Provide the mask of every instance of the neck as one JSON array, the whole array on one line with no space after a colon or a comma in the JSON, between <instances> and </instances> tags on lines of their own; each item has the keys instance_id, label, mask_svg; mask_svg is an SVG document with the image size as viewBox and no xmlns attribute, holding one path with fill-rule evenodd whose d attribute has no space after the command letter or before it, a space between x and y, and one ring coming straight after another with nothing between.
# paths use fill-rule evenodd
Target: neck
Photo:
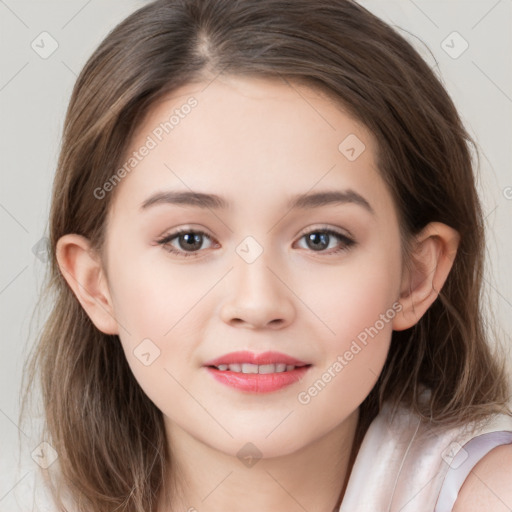
<instances>
[{"instance_id":1,"label":"neck","mask_svg":"<svg viewBox=\"0 0 512 512\"><path fill-rule=\"evenodd\" d=\"M247 468L238 458L203 443L175 425L165 424L170 448L170 460L169 475L166 488L170 490L166 498L162 492L157 512L191 511L208 512L223 510L232 510L235 505L247 512L258 512L262 510L269 512L295 511L338 512L360 444L360 436L356 435L359 416L359 408L342 423L322 437L296 451L283 456L267 458L263 457Z\"/></svg>"}]
</instances>

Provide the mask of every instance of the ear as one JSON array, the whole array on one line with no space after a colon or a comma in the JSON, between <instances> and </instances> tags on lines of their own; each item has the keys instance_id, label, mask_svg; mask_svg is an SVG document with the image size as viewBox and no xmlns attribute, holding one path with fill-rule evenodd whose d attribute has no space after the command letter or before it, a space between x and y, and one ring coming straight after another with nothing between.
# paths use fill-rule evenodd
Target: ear
<instances>
[{"instance_id":1,"label":"ear","mask_svg":"<svg viewBox=\"0 0 512 512\"><path fill-rule=\"evenodd\" d=\"M56 256L58 264L63 276L91 320L98 329L106 334L119 334L118 325L114 317L111 298L100 257L91 247L88 238L75 234L68 234L63 236L58 240L56 248Z\"/></svg>"},{"instance_id":2,"label":"ear","mask_svg":"<svg viewBox=\"0 0 512 512\"><path fill-rule=\"evenodd\" d=\"M416 324L435 300L444 284L453 265L460 239L459 233L445 224L437 222L431 222L415 238L412 255L408 265L404 266L402 277L399 301L403 309L393 318L393 330L404 330Z\"/></svg>"}]
</instances>

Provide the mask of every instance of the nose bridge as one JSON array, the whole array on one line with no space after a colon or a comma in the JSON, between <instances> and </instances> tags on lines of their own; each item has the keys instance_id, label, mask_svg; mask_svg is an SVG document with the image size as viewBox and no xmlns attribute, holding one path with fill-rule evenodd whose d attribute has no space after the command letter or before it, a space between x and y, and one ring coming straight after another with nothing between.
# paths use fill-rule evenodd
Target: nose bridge
<instances>
[{"instance_id":1,"label":"nose bridge","mask_svg":"<svg viewBox=\"0 0 512 512\"><path fill-rule=\"evenodd\" d=\"M243 296L252 297L256 300L268 295L269 296L264 299L271 302L281 295L281 291L278 285L278 280L275 275L270 269L274 267L278 266L273 250L268 244L269 237L265 238L261 244L254 236L250 235L242 240L235 250L238 256L235 260L235 292Z\"/></svg>"},{"instance_id":2,"label":"nose bridge","mask_svg":"<svg viewBox=\"0 0 512 512\"><path fill-rule=\"evenodd\" d=\"M236 256L226 299L222 306L222 316L224 321L249 324L254 326L277 325L287 324L292 320L294 313L293 305L289 291L282 281L286 281L279 274L280 265L275 259L273 249L265 246L254 237L249 235L242 240L235 249ZM269 240L268 236L265 240Z\"/></svg>"}]
</instances>

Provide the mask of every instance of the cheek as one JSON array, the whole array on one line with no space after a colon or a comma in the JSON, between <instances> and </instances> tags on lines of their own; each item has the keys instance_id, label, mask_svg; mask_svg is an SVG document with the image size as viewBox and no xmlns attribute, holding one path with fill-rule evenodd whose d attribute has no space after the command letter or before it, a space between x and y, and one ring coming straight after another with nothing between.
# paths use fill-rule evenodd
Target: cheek
<instances>
[{"instance_id":1,"label":"cheek","mask_svg":"<svg viewBox=\"0 0 512 512\"><path fill-rule=\"evenodd\" d=\"M193 270L192 266L174 265L162 254L157 261L148 261L146 258L125 252L126 258L112 258L111 289L115 316L120 326L120 337L127 360L135 376L144 389L155 389L159 384L158 377L168 386L170 376L163 372L167 369L178 377L186 370L186 365L198 365L195 351L201 339L205 320L210 317L206 309L212 310L214 306L208 293L218 280L218 272L212 272Z\"/></svg>"},{"instance_id":2,"label":"cheek","mask_svg":"<svg viewBox=\"0 0 512 512\"><path fill-rule=\"evenodd\" d=\"M129 332L133 332L140 336L162 338L178 324L188 313L192 308L208 291L214 281L212 275L202 277L202 273L189 270L184 266L173 264L162 255L158 258L148 259L135 255L112 265L111 279L113 284L111 288L116 317L126 328Z\"/></svg>"},{"instance_id":3,"label":"cheek","mask_svg":"<svg viewBox=\"0 0 512 512\"><path fill-rule=\"evenodd\" d=\"M347 400L354 404L362 402L374 385L381 372L388 353L392 332L392 322L401 306L397 301L400 278L400 261L398 251L391 252L386 255L378 251L369 251L367 256L359 258L357 262L337 270L330 281L330 293L326 294L322 287L315 288L314 295L323 298L316 303L316 310L328 329L322 329L322 345L324 353L321 366L315 374L316 381L304 383L304 403L313 398L318 401L318 407L323 405L329 410L329 400ZM319 393L325 388L330 388L326 393ZM313 385L309 392L305 386Z\"/></svg>"},{"instance_id":4,"label":"cheek","mask_svg":"<svg viewBox=\"0 0 512 512\"><path fill-rule=\"evenodd\" d=\"M166 275L157 267L146 264L133 258L129 264L119 265L113 273L112 279L115 284L113 296L116 317L121 326L119 336L127 361L136 380L153 403L162 410L169 408L169 395L178 402L186 403L189 398L178 383L182 381L191 362L195 347L191 326L190 319L198 311L193 306L205 292L204 288L191 286L178 271ZM192 322L197 328L198 322Z\"/></svg>"},{"instance_id":5,"label":"cheek","mask_svg":"<svg viewBox=\"0 0 512 512\"><path fill-rule=\"evenodd\" d=\"M349 294L344 294L337 302L337 309L333 312L332 329L335 333L332 337L332 341L328 344L329 356L327 366L332 365L336 361L340 361L343 366L343 372L348 382L353 382L355 386L360 382L370 379L379 374L386 357L392 332L392 321L396 313L392 303L389 299L387 290L380 294L374 281L370 287L365 289L364 281L358 280L358 287Z\"/></svg>"},{"instance_id":6,"label":"cheek","mask_svg":"<svg viewBox=\"0 0 512 512\"><path fill-rule=\"evenodd\" d=\"M350 263L339 268L319 281L311 291L313 297L316 297L316 309L331 332L333 343L342 348L349 341L376 324L379 331L385 331L388 335L391 331L391 321L396 313L398 293L400 286L400 258L398 252L385 254L376 250L368 250L364 253L353 258Z\"/></svg>"},{"instance_id":7,"label":"cheek","mask_svg":"<svg viewBox=\"0 0 512 512\"><path fill-rule=\"evenodd\" d=\"M297 400L304 408L312 413L317 412L323 416L325 425L335 426L342 417L346 417L362 403L375 385L385 363L389 349L392 332L392 319L396 313L385 294L368 294L363 282L359 279L357 288L351 293L344 293L342 298L338 301L330 323L334 334L323 336L324 357L311 378L303 382Z\"/></svg>"}]
</instances>

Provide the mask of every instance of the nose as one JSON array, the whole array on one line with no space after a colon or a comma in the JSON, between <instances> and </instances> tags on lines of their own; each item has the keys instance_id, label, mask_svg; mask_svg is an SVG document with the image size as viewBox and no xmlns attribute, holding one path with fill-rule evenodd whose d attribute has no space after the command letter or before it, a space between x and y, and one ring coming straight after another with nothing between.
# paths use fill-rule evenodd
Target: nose
<instances>
[{"instance_id":1,"label":"nose","mask_svg":"<svg viewBox=\"0 0 512 512\"><path fill-rule=\"evenodd\" d=\"M239 326L251 329L281 329L293 322L296 313L293 301L294 293L287 285L283 275L276 269L269 265L264 252L255 262L248 263L242 259L236 260L234 269L230 274L230 281L227 285L227 297L221 305L220 314L223 321L232 326Z\"/></svg>"}]
</instances>

